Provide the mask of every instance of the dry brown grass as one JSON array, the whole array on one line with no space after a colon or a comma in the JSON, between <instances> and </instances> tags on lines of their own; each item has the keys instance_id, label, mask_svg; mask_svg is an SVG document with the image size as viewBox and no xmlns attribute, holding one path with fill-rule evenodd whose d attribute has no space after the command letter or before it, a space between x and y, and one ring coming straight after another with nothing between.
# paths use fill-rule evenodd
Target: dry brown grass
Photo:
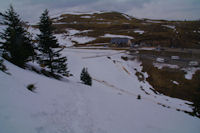
<instances>
[{"instance_id":1,"label":"dry brown grass","mask_svg":"<svg viewBox=\"0 0 200 133\"><path fill-rule=\"evenodd\" d=\"M160 70L154 67L151 60L141 59L143 68L143 71L148 73L149 77L148 76L147 80L153 87L156 91L165 95L168 96L185 100L193 102L192 107L193 105L193 112L184 112L194 116L196 116L200 118L200 71L198 71L194 74L192 79L190 80L185 79L184 74L186 74L182 71L177 69L164 68ZM176 81L179 83L178 85L173 83L172 81Z\"/></svg>"},{"instance_id":2,"label":"dry brown grass","mask_svg":"<svg viewBox=\"0 0 200 133\"><path fill-rule=\"evenodd\" d=\"M200 49L200 34L193 31L198 31L200 26L200 21L176 21L156 20L161 22L159 23L151 23L144 20L140 20L133 17L130 21L120 13L116 12L106 12L108 13L95 14L91 15L89 14L77 15L65 14L61 15L62 19L59 20L53 19L54 22L61 22L67 24L54 24L56 30L55 33L62 33L66 32L66 28L71 28L79 30L94 30L88 33L84 33L83 32L84 36L97 37L97 40L93 43L100 43L105 42L109 43L109 40L103 39L99 39L99 37L107 33L113 34L126 35L131 36L135 38L132 42L141 42L155 46L159 45L167 47L174 46L174 47L195 48ZM146 32L143 34L134 33L134 29L144 30ZM171 29L162 25L172 25L176 27L176 30ZM84 16L89 16L92 18L81 18Z\"/></svg>"},{"instance_id":3,"label":"dry brown grass","mask_svg":"<svg viewBox=\"0 0 200 133\"><path fill-rule=\"evenodd\" d=\"M173 56L178 56L182 59L189 59L187 58L194 59L200 59L200 52L199 54L197 50L192 53L191 54L191 50L185 49L169 49L172 51L163 50L163 51L147 50L139 50L140 54L151 55L155 56L156 57L162 56L167 57L171 58L169 57Z\"/></svg>"},{"instance_id":4,"label":"dry brown grass","mask_svg":"<svg viewBox=\"0 0 200 133\"><path fill-rule=\"evenodd\" d=\"M152 61L145 59L141 59L143 68L143 71L148 73L149 77L148 76L147 80L153 87L158 92L171 97L178 98L190 101L196 103L196 102L200 96L200 71L197 71L195 75L194 73L192 80L186 80L184 76L185 72L181 70L176 69L164 68L160 70L160 69L154 67L152 63ZM180 84L177 85L172 82L172 81L176 81ZM200 103L199 103L194 106L199 106ZM200 110L198 110L199 111L200 113Z\"/></svg>"}]
</instances>

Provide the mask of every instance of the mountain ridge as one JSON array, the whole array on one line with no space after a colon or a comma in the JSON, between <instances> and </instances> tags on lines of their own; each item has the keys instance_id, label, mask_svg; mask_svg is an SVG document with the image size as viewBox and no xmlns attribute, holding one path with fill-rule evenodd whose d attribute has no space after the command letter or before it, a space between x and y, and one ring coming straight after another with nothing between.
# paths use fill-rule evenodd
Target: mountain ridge
<instances>
[{"instance_id":1,"label":"mountain ridge","mask_svg":"<svg viewBox=\"0 0 200 133\"><path fill-rule=\"evenodd\" d=\"M96 40L90 42L91 44L100 43L110 43L109 39L101 38L104 34L109 34L126 35L131 36L135 38L132 42L140 44L145 44L149 46L157 46L159 45L165 47L189 48L200 48L200 21L173 21L163 20L145 19L141 19L135 18L126 14L118 12L92 12L88 13L65 13L55 16L52 18L54 25L56 29L56 33L65 33L65 29L70 28L77 30L93 30L93 31L83 34L90 37L96 37ZM144 31L141 35L133 31L138 30Z\"/></svg>"}]
</instances>

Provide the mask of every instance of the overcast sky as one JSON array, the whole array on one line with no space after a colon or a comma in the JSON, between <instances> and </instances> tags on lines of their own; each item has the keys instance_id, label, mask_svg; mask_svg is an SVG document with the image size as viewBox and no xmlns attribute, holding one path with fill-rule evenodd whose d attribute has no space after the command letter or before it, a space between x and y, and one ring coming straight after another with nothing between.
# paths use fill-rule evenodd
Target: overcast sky
<instances>
[{"instance_id":1,"label":"overcast sky","mask_svg":"<svg viewBox=\"0 0 200 133\"><path fill-rule=\"evenodd\" d=\"M11 3L20 15L21 17L27 21L32 22L37 21L41 13L44 9L48 9L50 10L50 14L56 14L60 12L67 11L85 12L98 10L99 11L117 11L129 14L129 15L140 18L162 19L175 20L189 20L200 19L200 0L0 0L0 12L5 11L9 6Z\"/></svg>"}]
</instances>

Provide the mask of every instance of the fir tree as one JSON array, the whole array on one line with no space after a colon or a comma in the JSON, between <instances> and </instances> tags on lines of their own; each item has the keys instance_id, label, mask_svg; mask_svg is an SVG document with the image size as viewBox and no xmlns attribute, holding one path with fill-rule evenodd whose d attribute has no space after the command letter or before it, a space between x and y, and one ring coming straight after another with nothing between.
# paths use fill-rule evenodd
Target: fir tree
<instances>
[{"instance_id":1,"label":"fir tree","mask_svg":"<svg viewBox=\"0 0 200 133\"><path fill-rule=\"evenodd\" d=\"M19 16L15 11L11 4L10 7L5 13L0 13L0 17L1 15L3 18L3 23L1 23L7 27L1 34L0 32L0 37L2 38L3 42L1 42L3 51L3 57L9 60L13 63L21 67L23 67L26 62L30 59L30 57L34 55L34 52L33 45L30 38L28 33L24 27L23 28L24 24L23 22L19 17Z\"/></svg>"},{"instance_id":2,"label":"fir tree","mask_svg":"<svg viewBox=\"0 0 200 133\"><path fill-rule=\"evenodd\" d=\"M55 49L56 47L57 49L59 45L56 38L53 35L53 30L52 21L49 16L48 14L48 10L45 10L43 14L42 14L40 18L39 29L41 33L38 36L39 45L38 48L41 53L41 54L39 57L39 61L41 65L49 69L50 69L51 74L59 73L60 74L67 76L69 75L69 71L67 71L67 63L66 65L67 58L65 57L61 57L61 56L60 52L64 49L56 50Z\"/></svg>"},{"instance_id":3,"label":"fir tree","mask_svg":"<svg viewBox=\"0 0 200 133\"><path fill-rule=\"evenodd\" d=\"M80 76L80 80L83 81L84 84L89 85L91 86L92 84L92 79L87 70L87 68L83 68Z\"/></svg>"}]
</instances>

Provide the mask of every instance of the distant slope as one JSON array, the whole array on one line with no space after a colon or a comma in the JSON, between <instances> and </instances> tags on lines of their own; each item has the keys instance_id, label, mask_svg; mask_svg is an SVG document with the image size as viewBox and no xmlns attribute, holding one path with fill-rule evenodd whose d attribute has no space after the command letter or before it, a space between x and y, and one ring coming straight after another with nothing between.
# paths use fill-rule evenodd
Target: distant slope
<instances>
[{"instance_id":1,"label":"distant slope","mask_svg":"<svg viewBox=\"0 0 200 133\"><path fill-rule=\"evenodd\" d=\"M157 46L159 45L168 47L195 48L200 48L200 21L171 21L161 20L139 19L135 18L122 13L116 12L94 12L90 13L65 13L58 15L52 17L55 26L57 30L56 29L56 34L65 33L67 28L68 30L69 28L77 30L90 30L90 32L77 34L77 35L83 36L93 37L97 38L93 41L87 42L92 44L97 43L109 43L111 39L100 37L105 34L109 34L126 35L134 37L133 42L140 44L146 44L149 46ZM136 32L140 30L142 32Z\"/></svg>"}]
</instances>

